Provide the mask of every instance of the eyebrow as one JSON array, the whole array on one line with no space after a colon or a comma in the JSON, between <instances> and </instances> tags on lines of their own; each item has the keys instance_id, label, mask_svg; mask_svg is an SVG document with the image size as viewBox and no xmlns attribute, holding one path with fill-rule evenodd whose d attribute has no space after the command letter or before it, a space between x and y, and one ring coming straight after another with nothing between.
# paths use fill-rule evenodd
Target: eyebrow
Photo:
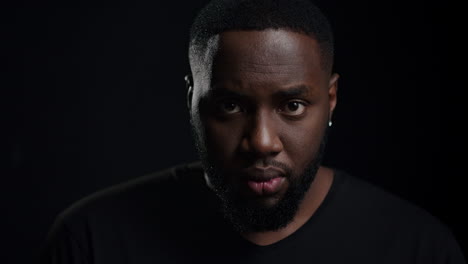
<instances>
[{"instance_id":1,"label":"eyebrow","mask_svg":"<svg viewBox=\"0 0 468 264\"><path fill-rule=\"evenodd\" d=\"M275 92L273 96L276 97L291 97L303 95L308 93L311 89L309 86L303 85L297 85L299 86L294 86L286 89Z\"/></svg>"},{"instance_id":2,"label":"eyebrow","mask_svg":"<svg viewBox=\"0 0 468 264\"><path fill-rule=\"evenodd\" d=\"M289 88L282 90L277 91L273 93L273 97L278 98L287 97L291 97L303 95L308 93L312 90L310 86L304 85L299 85L297 86L293 86ZM209 96L212 97L229 97L248 98L249 96L243 93L242 93L235 91L224 89L214 89L209 92Z\"/></svg>"},{"instance_id":3,"label":"eyebrow","mask_svg":"<svg viewBox=\"0 0 468 264\"><path fill-rule=\"evenodd\" d=\"M215 89L209 91L209 97L217 98L218 97L236 97L240 98L244 97L248 97L248 96L242 93L235 91L224 89Z\"/></svg>"}]
</instances>

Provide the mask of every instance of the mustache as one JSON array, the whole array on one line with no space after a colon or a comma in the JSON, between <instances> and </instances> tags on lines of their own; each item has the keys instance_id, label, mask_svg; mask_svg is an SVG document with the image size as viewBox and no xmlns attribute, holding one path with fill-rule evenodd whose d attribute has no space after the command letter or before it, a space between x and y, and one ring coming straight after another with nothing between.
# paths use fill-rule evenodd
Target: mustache
<instances>
[{"instance_id":1,"label":"mustache","mask_svg":"<svg viewBox=\"0 0 468 264\"><path fill-rule=\"evenodd\" d=\"M286 175L287 176L291 176L293 172L291 168L287 165L281 162L277 161L273 159L262 159L254 162L253 165L259 167L275 167L280 169L284 171Z\"/></svg>"}]
</instances>

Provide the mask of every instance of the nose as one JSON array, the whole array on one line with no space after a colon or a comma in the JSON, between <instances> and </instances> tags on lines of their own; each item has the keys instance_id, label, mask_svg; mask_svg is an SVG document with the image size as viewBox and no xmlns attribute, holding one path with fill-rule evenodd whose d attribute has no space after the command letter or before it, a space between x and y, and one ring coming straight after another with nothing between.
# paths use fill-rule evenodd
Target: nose
<instances>
[{"instance_id":1,"label":"nose","mask_svg":"<svg viewBox=\"0 0 468 264\"><path fill-rule=\"evenodd\" d=\"M263 157L275 155L283 150L283 145L277 131L277 126L275 121L271 114L265 112L261 113L261 112L252 117L245 130L245 133L241 145L242 151L248 153L252 154L258 157Z\"/></svg>"}]
</instances>

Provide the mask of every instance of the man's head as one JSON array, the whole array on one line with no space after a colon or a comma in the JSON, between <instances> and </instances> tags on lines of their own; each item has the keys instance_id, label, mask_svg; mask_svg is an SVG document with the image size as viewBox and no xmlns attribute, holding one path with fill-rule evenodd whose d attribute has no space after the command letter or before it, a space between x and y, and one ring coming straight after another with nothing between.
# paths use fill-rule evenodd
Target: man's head
<instances>
[{"instance_id":1,"label":"man's head","mask_svg":"<svg viewBox=\"0 0 468 264\"><path fill-rule=\"evenodd\" d=\"M307 1L291 0L255 0L233 1L213 1L199 14L192 27L189 51L189 56L193 79L189 81L188 102L197 145L210 185L222 200L226 217L233 223L235 228L242 232L276 230L286 226L293 218L318 169L326 140L327 125L336 103L337 75L331 74L333 55L332 34L328 22L318 9Z\"/></svg>"}]
</instances>

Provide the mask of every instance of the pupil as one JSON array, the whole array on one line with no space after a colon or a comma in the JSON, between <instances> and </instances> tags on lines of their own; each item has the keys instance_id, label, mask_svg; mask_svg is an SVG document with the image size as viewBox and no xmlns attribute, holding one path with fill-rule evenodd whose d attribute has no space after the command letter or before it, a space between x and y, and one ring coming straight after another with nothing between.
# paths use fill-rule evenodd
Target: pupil
<instances>
[{"instance_id":1,"label":"pupil","mask_svg":"<svg viewBox=\"0 0 468 264\"><path fill-rule=\"evenodd\" d=\"M288 104L288 106L289 110L294 111L296 111L297 110L299 105L298 104L297 102L292 102Z\"/></svg>"},{"instance_id":2,"label":"pupil","mask_svg":"<svg viewBox=\"0 0 468 264\"><path fill-rule=\"evenodd\" d=\"M228 103L225 105L225 109L229 111L233 111L231 110L235 109L235 104L233 103Z\"/></svg>"}]
</instances>

